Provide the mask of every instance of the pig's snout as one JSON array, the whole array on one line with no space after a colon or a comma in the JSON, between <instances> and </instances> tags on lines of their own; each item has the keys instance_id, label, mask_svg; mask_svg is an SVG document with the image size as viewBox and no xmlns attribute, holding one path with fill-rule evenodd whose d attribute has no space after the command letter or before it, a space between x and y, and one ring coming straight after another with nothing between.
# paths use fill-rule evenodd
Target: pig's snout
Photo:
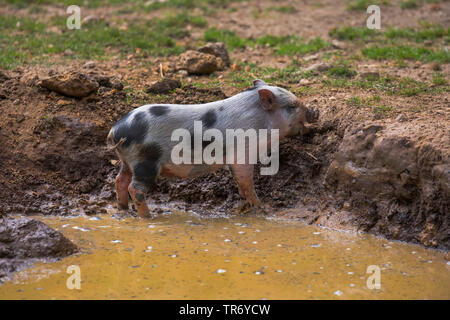
<instances>
[{"instance_id":1,"label":"pig's snout","mask_svg":"<svg viewBox=\"0 0 450 320\"><path fill-rule=\"evenodd\" d=\"M319 111L318 109L314 109L310 110L308 109L306 114L307 122L309 123L313 123L318 121L319 117Z\"/></svg>"}]
</instances>

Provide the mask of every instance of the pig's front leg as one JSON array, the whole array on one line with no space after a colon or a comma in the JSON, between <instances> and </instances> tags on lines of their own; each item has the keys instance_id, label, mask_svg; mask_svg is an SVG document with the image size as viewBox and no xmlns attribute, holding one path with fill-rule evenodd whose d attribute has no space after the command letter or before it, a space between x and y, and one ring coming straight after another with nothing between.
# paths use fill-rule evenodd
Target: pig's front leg
<instances>
[{"instance_id":1,"label":"pig's front leg","mask_svg":"<svg viewBox=\"0 0 450 320\"><path fill-rule=\"evenodd\" d=\"M146 203L146 193L142 190L138 189L133 186L133 184L129 184L128 190L133 201L136 207L137 213L138 211L138 216L142 218L150 218L151 216L148 207Z\"/></svg>"},{"instance_id":2,"label":"pig's front leg","mask_svg":"<svg viewBox=\"0 0 450 320\"><path fill-rule=\"evenodd\" d=\"M133 167L133 178L131 183L128 188L131 197L136 207L139 217L144 218L150 218L151 216L149 212L149 209L146 203L146 194L152 187L155 183L158 176L160 172L160 165L153 159L149 158L140 162Z\"/></svg>"},{"instance_id":3,"label":"pig's front leg","mask_svg":"<svg viewBox=\"0 0 450 320\"><path fill-rule=\"evenodd\" d=\"M245 197L246 201L252 206L256 207L260 207L261 203L256 194L254 188L253 175L254 169L254 165L244 164L234 164L230 166L236 181L238 185L239 192L241 196Z\"/></svg>"},{"instance_id":4,"label":"pig's front leg","mask_svg":"<svg viewBox=\"0 0 450 320\"><path fill-rule=\"evenodd\" d=\"M128 210L128 201L129 197L128 192L128 188L132 180L132 174L131 170L128 165L123 161L121 161L121 166L120 171L116 178L115 182L116 188L116 196L119 209L124 210Z\"/></svg>"}]
</instances>

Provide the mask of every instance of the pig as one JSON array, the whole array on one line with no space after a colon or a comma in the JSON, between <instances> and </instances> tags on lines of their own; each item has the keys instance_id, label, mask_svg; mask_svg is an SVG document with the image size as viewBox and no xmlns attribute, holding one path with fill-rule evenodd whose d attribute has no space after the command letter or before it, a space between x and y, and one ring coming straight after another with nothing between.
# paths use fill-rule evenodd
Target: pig
<instances>
[{"instance_id":1,"label":"pig","mask_svg":"<svg viewBox=\"0 0 450 320\"><path fill-rule=\"evenodd\" d=\"M135 205L139 217L144 218L151 217L146 201L146 195L159 177L188 178L206 174L228 165L237 183L240 196L252 207L260 207L261 203L255 192L253 180L254 164L244 163L222 164L218 163L208 164L174 164L171 157L172 149L176 143L172 139L173 130L183 128L192 132L195 121L201 121L204 129L214 128L222 132L228 129L278 129L279 140L303 132L306 123L316 122L319 116L318 111L306 108L294 94L283 88L269 85L261 80L253 80L253 87L226 99L210 103L193 105L155 104L144 105L132 111L119 120L111 129L107 138L109 148L114 149L120 160L121 167L115 181L118 208L128 210L129 194Z\"/></svg>"}]
</instances>

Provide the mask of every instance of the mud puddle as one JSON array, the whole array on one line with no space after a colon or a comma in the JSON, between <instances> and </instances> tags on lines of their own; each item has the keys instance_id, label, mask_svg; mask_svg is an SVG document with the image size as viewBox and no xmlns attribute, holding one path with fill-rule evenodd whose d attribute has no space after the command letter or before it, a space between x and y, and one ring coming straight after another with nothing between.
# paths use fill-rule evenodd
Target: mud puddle
<instances>
[{"instance_id":1,"label":"mud puddle","mask_svg":"<svg viewBox=\"0 0 450 320\"><path fill-rule=\"evenodd\" d=\"M239 216L228 218L203 218L183 212L174 212L146 222L133 218L115 219L108 215L93 217L34 217L61 232L81 248L81 253L54 263L39 263L32 268L15 274L12 280L0 286L0 299L390 299L450 299L450 264L444 258L445 252L428 249L415 245L379 239L369 235L351 234L322 229L293 222L277 221L255 216ZM69 265L78 265L81 272L81 289L67 289L66 282L70 275L66 271ZM368 289L366 280L372 275L365 272L370 264L379 267L381 272L380 289Z\"/></svg>"}]
</instances>

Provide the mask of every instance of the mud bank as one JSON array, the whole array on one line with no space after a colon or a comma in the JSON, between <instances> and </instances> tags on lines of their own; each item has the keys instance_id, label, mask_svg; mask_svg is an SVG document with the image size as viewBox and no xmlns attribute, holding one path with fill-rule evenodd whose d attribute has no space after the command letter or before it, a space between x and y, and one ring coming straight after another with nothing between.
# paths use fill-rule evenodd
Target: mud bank
<instances>
[{"instance_id":1,"label":"mud bank","mask_svg":"<svg viewBox=\"0 0 450 320\"><path fill-rule=\"evenodd\" d=\"M11 273L19 271L30 266L34 263L43 259L46 261L53 260L70 255L78 251L77 246L67 239L59 232L52 229L42 222L33 219L25 218L12 218L0 217L0 285L3 280L7 279Z\"/></svg>"},{"instance_id":2,"label":"mud bank","mask_svg":"<svg viewBox=\"0 0 450 320\"><path fill-rule=\"evenodd\" d=\"M449 188L450 184L449 161L448 108L440 109L440 121L432 120L433 113L423 113L422 117L407 120L377 120L349 109L345 104L337 104L324 93L317 97L304 97L305 102L321 111L320 123L302 136L291 138L281 144L279 173L274 176L260 176L258 167L255 177L256 192L263 201L272 207L271 214L338 229L356 230L441 248L450 249ZM86 75L99 84L98 93L81 99L63 96L39 86L39 79L50 74L48 70L17 69L6 74L0 79L1 114L0 119L0 142L4 149L0 156L0 181L3 189L0 195L2 203L1 214L41 214L50 215L94 214L106 212L105 207L114 201L113 181L118 169L116 156L105 149L106 135L112 124L139 104L130 104L120 86L112 86L114 74L95 70ZM158 206L168 205L206 215L216 212L234 214L240 200L235 182L227 169L199 178L178 181L162 179L150 195L151 202ZM163 102L168 103L200 103L222 99L227 96L219 89L202 89L188 85L177 89ZM146 103L155 103L156 96L149 94Z\"/></svg>"}]
</instances>

